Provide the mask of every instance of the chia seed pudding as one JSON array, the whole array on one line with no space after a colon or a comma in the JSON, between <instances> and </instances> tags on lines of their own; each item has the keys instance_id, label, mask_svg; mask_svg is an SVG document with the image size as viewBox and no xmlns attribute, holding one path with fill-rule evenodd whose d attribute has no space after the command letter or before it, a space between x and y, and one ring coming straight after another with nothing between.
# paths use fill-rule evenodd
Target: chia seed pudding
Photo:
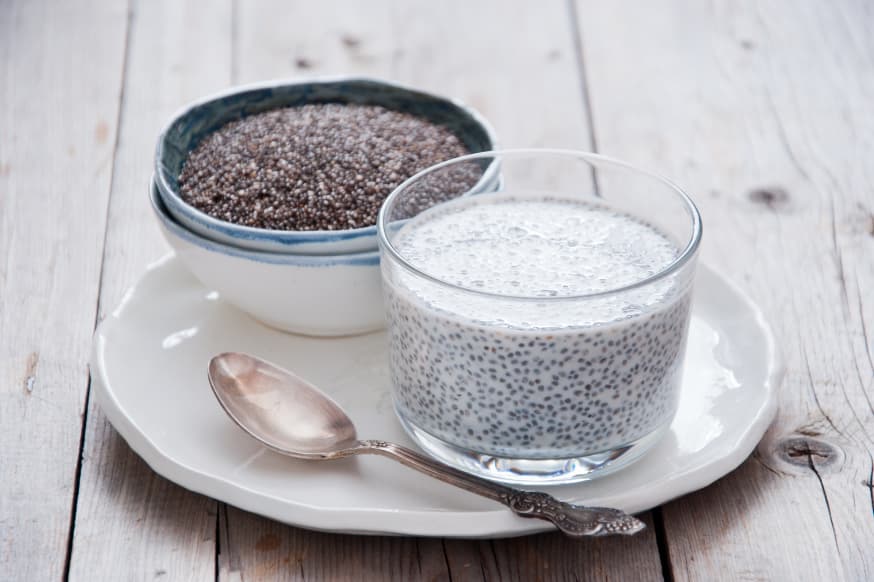
<instances>
[{"instance_id":1,"label":"chia seed pudding","mask_svg":"<svg viewBox=\"0 0 874 582\"><path fill-rule=\"evenodd\" d=\"M180 195L188 204L215 218L243 226L276 230L337 230L361 228L374 225L379 208L386 196L406 178L432 165L468 153L467 147L449 129L419 117L373 105L322 103L273 110L245 117L224 126L207 136L187 157L179 177ZM472 187L481 173L476 171L467 182Z\"/></svg>"},{"instance_id":2,"label":"chia seed pudding","mask_svg":"<svg viewBox=\"0 0 874 582\"><path fill-rule=\"evenodd\" d=\"M644 221L604 206L561 198L484 194L440 204L409 220L391 241L394 248L409 264L432 279L383 261L394 402L400 417L411 426L449 444L481 454L526 459L558 459L593 454L632 444L668 425L677 409L681 365L690 310L691 284L672 275L616 293L604 293L646 280L673 262L682 251L675 241Z\"/></svg>"}]
</instances>

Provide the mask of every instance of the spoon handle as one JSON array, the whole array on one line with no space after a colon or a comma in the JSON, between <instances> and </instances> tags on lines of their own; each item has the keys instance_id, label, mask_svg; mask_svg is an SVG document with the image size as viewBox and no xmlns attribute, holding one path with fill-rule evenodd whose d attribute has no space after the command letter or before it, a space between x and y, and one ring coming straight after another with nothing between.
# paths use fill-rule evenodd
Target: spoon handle
<instances>
[{"instance_id":1,"label":"spoon handle","mask_svg":"<svg viewBox=\"0 0 874 582\"><path fill-rule=\"evenodd\" d=\"M518 490L483 479L442 464L402 446L382 441L368 440L360 442L353 452L375 454L391 458L409 467L450 484L499 502L510 508L514 513L522 517L543 519L551 522L568 536L577 537L617 534L631 535L645 528L645 524L638 519L617 509L598 507L586 507L563 502L543 492L531 492Z\"/></svg>"}]
</instances>

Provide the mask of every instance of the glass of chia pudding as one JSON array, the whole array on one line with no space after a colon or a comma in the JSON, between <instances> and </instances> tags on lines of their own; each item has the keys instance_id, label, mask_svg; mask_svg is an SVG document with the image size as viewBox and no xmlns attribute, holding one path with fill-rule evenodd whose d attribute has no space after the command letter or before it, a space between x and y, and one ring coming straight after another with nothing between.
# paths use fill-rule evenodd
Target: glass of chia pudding
<instances>
[{"instance_id":1,"label":"glass of chia pudding","mask_svg":"<svg viewBox=\"0 0 874 582\"><path fill-rule=\"evenodd\" d=\"M517 150L469 155L436 165L403 182L384 202L378 220L382 276L388 322L393 401L401 424L424 450L452 466L495 480L529 485L569 483L607 474L636 460L666 432L677 409L696 257L702 230L699 212L689 197L671 182L622 162L594 154L557 150ZM502 184L498 192L472 193L471 186L483 172L500 170Z\"/></svg>"}]
</instances>

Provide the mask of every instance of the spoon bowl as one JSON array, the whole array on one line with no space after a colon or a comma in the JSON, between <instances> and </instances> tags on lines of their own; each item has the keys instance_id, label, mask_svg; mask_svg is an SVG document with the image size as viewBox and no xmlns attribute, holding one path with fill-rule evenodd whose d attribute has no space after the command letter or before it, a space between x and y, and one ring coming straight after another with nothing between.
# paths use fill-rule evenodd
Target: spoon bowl
<instances>
[{"instance_id":1,"label":"spoon bowl","mask_svg":"<svg viewBox=\"0 0 874 582\"><path fill-rule=\"evenodd\" d=\"M272 450L294 458L314 460L329 460L360 454L374 454L388 457L435 478L501 503L521 517L544 519L551 522L567 535L575 537L635 533L646 527L640 520L617 509L580 506L560 501L545 493L521 491L471 475L439 463L414 451L393 443L376 440L358 440L353 422L337 403L308 382L289 371L251 355L229 352L211 358L208 368L209 383L222 408L240 428Z\"/></svg>"},{"instance_id":2,"label":"spoon bowl","mask_svg":"<svg viewBox=\"0 0 874 582\"><path fill-rule=\"evenodd\" d=\"M209 364L208 376L215 395L227 414L246 432L272 449L287 455L300 458L326 458L338 452L354 447L357 443L356 428L342 408L326 395L301 378L268 362L240 353L225 353L213 358Z\"/></svg>"}]
</instances>

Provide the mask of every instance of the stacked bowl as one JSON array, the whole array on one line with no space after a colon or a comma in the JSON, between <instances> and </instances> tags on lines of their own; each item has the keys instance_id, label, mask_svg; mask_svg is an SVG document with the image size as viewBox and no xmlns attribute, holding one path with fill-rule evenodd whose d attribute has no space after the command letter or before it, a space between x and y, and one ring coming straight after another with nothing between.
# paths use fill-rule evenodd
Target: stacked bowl
<instances>
[{"instance_id":1,"label":"stacked bowl","mask_svg":"<svg viewBox=\"0 0 874 582\"><path fill-rule=\"evenodd\" d=\"M368 78L334 78L309 81L275 82L234 89L190 105L174 117L159 138L150 193L151 203L164 235L181 260L203 284L227 301L269 326L286 331L310 335L331 336L364 333L384 326L376 225L340 230L273 230L232 223L207 214L186 201L180 193L180 175L189 155L207 136L231 122L270 110L322 103L373 105L412 115L451 131L471 154L496 148L493 130L478 113L455 101L392 83ZM496 189L499 178L496 166L486 170L471 192Z\"/></svg>"}]
</instances>

